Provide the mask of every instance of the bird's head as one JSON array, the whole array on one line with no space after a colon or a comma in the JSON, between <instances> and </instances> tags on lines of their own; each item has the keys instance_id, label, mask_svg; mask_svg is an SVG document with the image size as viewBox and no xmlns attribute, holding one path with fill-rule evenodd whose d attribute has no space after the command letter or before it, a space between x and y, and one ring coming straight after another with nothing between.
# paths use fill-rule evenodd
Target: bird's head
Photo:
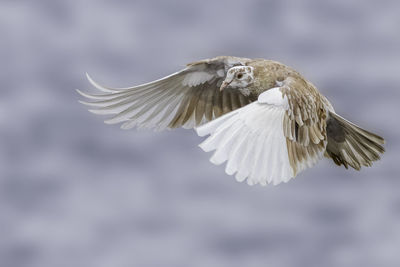
<instances>
[{"instance_id":1,"label":"bird's head","mask_svg":"<svg viewBox=\"0 0 400 267\"><path fill-rule=\"evenodd\" d=\"M220 87L220 91L225 90L223 89L227 87L238 88L244 88L251 84L254 80L254 68L250 66L237 66L230 68L227 72L226 78L223 82Z\"/></svg>"}]
</instances>

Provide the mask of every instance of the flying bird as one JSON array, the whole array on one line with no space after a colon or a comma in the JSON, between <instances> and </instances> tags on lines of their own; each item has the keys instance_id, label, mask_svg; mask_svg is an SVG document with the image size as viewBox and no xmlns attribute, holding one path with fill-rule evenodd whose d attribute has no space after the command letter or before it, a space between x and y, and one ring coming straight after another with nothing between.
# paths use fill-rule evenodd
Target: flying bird
<instances>
[{"instance_id":1,"label":"flying bird","mask_svg":"<svg viewBox=\"0 0 400 267\"><path fill-rule=\"evenodd\" d=\"M77 90L82 96L88 98L91 102L79 101L91 107L90 111L95 114L112 115L105 122L109 124L121 123L124 130L136 127L154 128L160 130L180 127L187 128L194 128L200 136L208 136L200 146L205 151L215 151L210 161L217 165L226 162L226 174L235 175L237 181L246 181L250 185L259 184L263 185L287 182L302 171L315 165L323 156L332 159L334 163L359 170L363 166L371 166L373 161L379 160L384 150L382 137L363 129L338 115L329 101L317 89L314 85L292 68L272 60L221 56L190 63L182 70L161 79L148 83L127 88L110 88L99 85L87 75L89 81L102 94L90 94Z\"/></svg>"}]
</instances>

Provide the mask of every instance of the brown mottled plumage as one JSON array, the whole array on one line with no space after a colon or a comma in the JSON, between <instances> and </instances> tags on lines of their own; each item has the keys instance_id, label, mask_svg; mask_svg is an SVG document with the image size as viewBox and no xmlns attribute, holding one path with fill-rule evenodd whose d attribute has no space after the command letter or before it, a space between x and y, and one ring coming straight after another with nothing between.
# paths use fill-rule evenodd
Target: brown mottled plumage
<instances>
[{"instance_id":1,"label":"brown mottled plumage","mask_svg":"<svg viewBox=\"0 0 400 267\"><path fill-rule=\"evenodd\" d=\"M185 69L157 81L133 87L117 89L100 86L88 77L90 82L104 94L94 95L77 91L84 96L96 102L81 102L95 108L90 111L99 114L113 115L106 123L123 123L121 128L143 127L163 129L180 127L191 128L203 125L197 129L200 134L212 134L202 145L204 150L216 150L212 160L216 165L228 160L227 173L232 174L236 172L238 181L248 178L248 184L260 183L261 184L285 182L306 168L315 164L322 155L330 158L338 165L350 166L357 170L364 166L371 166L373 161L378 160L384 151L383 145L384 139L357 126L337 115L328 100L309 82L295 70L278 62L264 59L253 59L223 56L189 63ZM271 163L259 162L268 159Z\"/></svg>"}]
</instances>

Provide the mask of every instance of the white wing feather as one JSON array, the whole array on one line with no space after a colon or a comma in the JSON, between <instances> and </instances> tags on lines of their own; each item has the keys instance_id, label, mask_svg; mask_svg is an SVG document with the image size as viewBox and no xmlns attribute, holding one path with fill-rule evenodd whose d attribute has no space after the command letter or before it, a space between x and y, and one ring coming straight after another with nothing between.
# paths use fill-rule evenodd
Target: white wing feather
<instances>
[{"instance_id":1,"label":"white wing feather","mask_svg":"<svg viewBox=\"0 0 400 267\"><path fill-rule=\"evenodd\" d=\"M241 181L247 180L248 185L258 184L265 185L271 183L275 185L289 180L295 176L289 162L286 140L283 133L283 119L287 106L287 100L282 97L279 88L274 88L265 92L259 96L259 101L252 103L196 128L197 133L201 136L210 135L200 146L205 152L215 150L214 155L210 158L211 162L217 165L227 161L225 172L231 176L236 173L236 180Z\"/></svg>"}]
</instances>

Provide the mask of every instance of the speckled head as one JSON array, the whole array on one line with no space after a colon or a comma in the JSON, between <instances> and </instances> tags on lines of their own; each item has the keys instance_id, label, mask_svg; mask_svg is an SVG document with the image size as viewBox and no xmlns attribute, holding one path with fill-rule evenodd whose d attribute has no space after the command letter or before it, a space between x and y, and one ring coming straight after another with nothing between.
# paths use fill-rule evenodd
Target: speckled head
<instances>
[{"instance_id":1,"label":"speckled head","mask_svg":"<svg viewBox=\"0 0 400 267\"><path fill-rule=\"evenodd\" d=\"M224 88L228 87L235 88L244 88L251 84L254 80L254 71L253 67L249 66L237 66L229 69L227 73L226 77L220 88L221 92Z\"/></svg>"}]
</instances>

